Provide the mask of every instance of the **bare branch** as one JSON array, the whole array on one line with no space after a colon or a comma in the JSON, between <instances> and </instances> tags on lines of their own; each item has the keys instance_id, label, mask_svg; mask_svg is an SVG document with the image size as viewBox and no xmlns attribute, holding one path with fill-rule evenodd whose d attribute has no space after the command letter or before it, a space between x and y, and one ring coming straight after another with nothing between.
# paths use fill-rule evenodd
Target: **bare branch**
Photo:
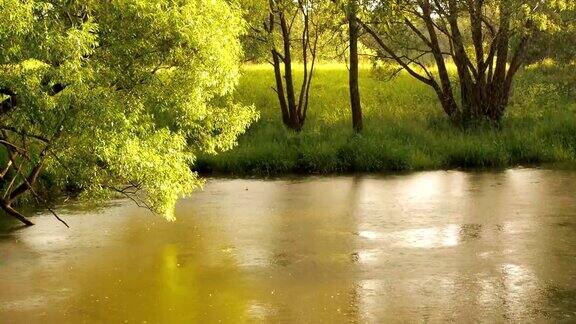
<instances>
[{"instance_id":1,"label":"bare branch","mask_svg":"<svg viewBox=\"0 0 576 324\"><path fill-rule=\"evenodd\" d=\"M383 50L387 53L401 66L410 74L422 82L427 84L432 85L436 82L434 80L421 75L411 68L408 64L404 62L400 56L395 53L392 49L385 44L385 43L372 28L365 23L359 19L358 21L361 26L367 31Z\"/></svg>"}]
</instances>

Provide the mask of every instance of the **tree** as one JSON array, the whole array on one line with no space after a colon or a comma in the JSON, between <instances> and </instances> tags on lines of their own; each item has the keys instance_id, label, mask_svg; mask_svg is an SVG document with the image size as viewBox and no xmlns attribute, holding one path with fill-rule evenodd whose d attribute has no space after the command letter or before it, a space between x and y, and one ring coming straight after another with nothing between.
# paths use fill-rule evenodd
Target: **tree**
<instances>
[{"instance_id":1,"label":"tree","mask_svg":"<svg viewBox=\"0 0 576 324\"><path fill-rule=\"evenodd\" d=\"M249 18L251 33L250 38L267 45L270 56L269 61L274 68L275 84L274 92L276 92L284 125L293 130L300 131L304 125L308 112L310 89L314 74L314 69L318 55L321 37L328 29L329 22L326 18L326 13L329 8L329 1L319 0L257 0L245 2L244 6L253 17ZM299 92L297 92L297 84L294 76L296 63L302 63L302 79Z\"/></svg>"},{"instance_id":2,"label":"tree","mask_svg":"<svg viewBox=\"0 0 576 324\"><path fill-rule=\"evenodd\" d=\"M352 116L352 123L353 129L356 133L360 133L363 128L363 121L360 92L359 87L359 59L358 46L361 30L359 25L358 15L361 5L359 0L331 0L332 3L343 12L345 17L344 21L347 25L347 41L342 43L347 43L347 48L349 63L349 83L350 105ZM338 23L334 23L334 32L335 34L340 27Z\"/></svg>"},{"instance_id":3,"label":"tree","mask_svg":"<svg viewBox=\"0 0 576 324\"><path fill-rule=\"evenodd\" d=\"M535 31L550 28L554 23L554 15L572 5L570 1L510 0L403 0L391 2L381 0L364 7L373 19L361 22L362 26L373 39L381 58L393 60L414 77L433 88L437 95L445 113L455 122L462 122L486 119L493 122L499 122L505 113L515 75L525 61L525 55ZM452 77L448 64L448 58L455 64L456 80ZM434 69L426 64L430 59L434 64ZM456 99L460 95L460 104Z\"/></svg>"},{"instance_id":4,"label":"tree","mask_svg":"<svg viewBox=\"0 0 576 324\"><path fill-rule=\"evenodd\" d=\"M358 10L358 5L357 0L349 0L347 11L347 16L349 35L349 58L350 62L349 77L349 86L351 106L352 116L352 122L354 131L358 133L362 131L363 127L363 121L359 85L359 63L358 48L359 28L357 16Z\"/></svg>"},{"instance_id":5,"label":"tree","mask_svg":"<svg viewBox=\"0 0 576 324\"><path fill-rule=\"evenodd\" d=\"M271 52L276 84L276 91L280 106L284 124L291 129L297 131L301 130L306 120L310 87L312 81L316 59L317 45L319 34L317 28L312 36L311 31L310 13L314 11L312 0L300 0L296 3L286 0L269 0L270 12L269 21L266 27L271 41ZM298 99L296 101L295 84L293 73L293 59L292 54L293 28L297 18L301 19L302 23L301 34L301 48L303 68L303 78ZM276 30L280 36L280 49L278 48L274 39ZM284 67L284 78L282 78L282 63ZM309 53L311 57L311 64L309 60Z\"/></svg>"},{"instance_id":6,"label":"tree","mask_svg":"<svg viewBox=\"0 0 576 324\"><path fill-rule=\"evenodd\" d=\"M240 49L238 38L242 31L243 22L236 10L223 0L208 1L194 0L179 1L163 0L65 1L0 0L0 93L0 209L28 225L33 224L14 208L14 203L24 195L43 200L35 189L38 179L44 174L50 175L57 186L73 184L86 195L122 194L172 220L175 201L203 183L189 168L198 152L214 152L231 148L237 138L257 116L253 108L232 103L228 98L238 80Z\"/></svg>"}]
</instances>

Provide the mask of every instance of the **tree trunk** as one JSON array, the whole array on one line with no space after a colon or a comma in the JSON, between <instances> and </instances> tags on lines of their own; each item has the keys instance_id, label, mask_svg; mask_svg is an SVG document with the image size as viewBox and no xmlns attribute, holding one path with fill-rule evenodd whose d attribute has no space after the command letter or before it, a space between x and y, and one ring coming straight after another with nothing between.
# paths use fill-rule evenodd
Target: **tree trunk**
<instances>
[{"instance_id":1,"label":"tree trunk","mask_svg":"<svg viewBox=\"0 0 576 324\"><path fill-rule=\"evenodd\" d=\"M349 86L351 105L353 130L357 133L360 133L363 128L363 121L359 87L359 70L358 47L358 42L359 28L357 20L357 7L356 0L351 0L349 4L349 15L348 19L349 27L349 51L350 59L349 82Z\"/></svg>"},{"instance_id":2,"label":"tree trunk","mask_svg":"<svg viewBox=\"0 0 576 324\"><path fill-rule=\"evenodd\" d=\"M305 123L309 99L309 93L316 59L318 39L319 38L318 31L310 26L318 27L310 21L309 12L309 2L298 2L297 12L291 13L277 3L281 1L271 1L269 3L270 11L269 24L266 29L270 36L274 37L274 33L278 30L281 43L281 49L277 49L273 43L271 50L275 75L276 91L279 101L284 125L288 128L297 132L301 131ZM303 80L298 98L296 98L296 93L292 57L292 24L300 13L303 23L303 29L301 39L302 44ZM316 32L311 36L311 30ZM309 62L308 55L312 56ZM275 23L277 17L278 23ZM307 65L311 62L310 67ZM279 30L275 29L279 26Z\"/></svg>"},{"instance_id":3,"label":"tree trunk","mask_svg":"<svg viewBox=\"0 0 576 324\"><path fill-rule=\"evenodd\" d=\"M286 101L286 99L282 77L281 65L280 60L279 54L272 50L273 63L275 76L276 88L275 90L277 94L281 110L282 116L282 120L285 126L290 126L291 120Z\"/></svg>"},{"instance_id":4,"label":"tree trunk","mask_svg":"<svg viewBox=\"0 0 576 324\"><path fill-rule=\"evenodd\" d=\"M290 116L290 128L297 131L301 131L301 124L298 112L298 108L296 102L294 84L292 72L292 57L291 52L290 31L284 13L280 13L280 19L281 31L282 35L284 52L284 72L288 109Z\"/></svg>"},{"instance_id":5,"label":"tree trunk","mask_svg":"<svg viewBox=\"0 0 576 324\"><path fill-rule=\"evenodd\" d=\"M0 208L6 212L6 214L10 216L15 218L27 226L32 226L35 224L29 220L23 215L13 208L12 208L8 202L4 201L0 201Z\"/></svg>"},{"instance_id":6,"label":"tree trunk","mask_svg":"<svg viewBox=\"0 0 576 324\"><path fill-rule=\"evenodd\" d=\"M423 13L422 17L429 35L429 40L426 41L428 44L435 60L438 71L438 75L440 79L441 91L436 90L438 94L444 110L449 117L453 120L459 119L459 114L458 107L454 98L450 77L444 58L437 33L432 14L430 0L425 0L422 7Z\"/></svg>"}]
</instances>

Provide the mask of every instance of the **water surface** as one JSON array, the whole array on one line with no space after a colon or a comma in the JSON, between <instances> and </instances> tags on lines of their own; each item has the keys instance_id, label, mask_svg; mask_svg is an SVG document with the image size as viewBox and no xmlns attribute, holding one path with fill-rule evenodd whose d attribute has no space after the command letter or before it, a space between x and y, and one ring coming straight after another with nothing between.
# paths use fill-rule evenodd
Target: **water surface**
<instances>
[{"instance_id":1,"label":"water surface","mask_svg":"<svg viewBox=\"0 0 576 324\"><path fill-rule=\"evenodd\" d=\"M105 323L264 322L340 323L345 322L500 322L509 321L576 322L576 171L517 169L499 172L430 172L393 176L330 177L283 180L210 180L204 191L178 203L176 223L168 223L123 201L99 210L61 209L72 229L67 229L48 215L35 216L36 227L0 233L0 323Z\"/></svg>"}]
</instances>

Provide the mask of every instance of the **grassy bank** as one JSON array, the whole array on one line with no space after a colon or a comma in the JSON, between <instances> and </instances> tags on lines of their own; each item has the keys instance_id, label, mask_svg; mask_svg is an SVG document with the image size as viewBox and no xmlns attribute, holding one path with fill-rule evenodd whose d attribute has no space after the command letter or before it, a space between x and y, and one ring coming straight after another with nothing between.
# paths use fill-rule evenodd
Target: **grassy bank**
<instances>
[{"instance_id":1,"label":"grassy bank","mask_svg":"<svg viewBox=\"0 0 576 324\"><path fill-rule=\"evenodd\" d=\"M201 156L195 165L198 171L240 175L251 174L375 172L432 169L502 167L550 162L576 162L576 67L559 67L549 64L528 67L518 77L508 114L500 128L478 127L471 129L457 129L448 123L432 90L404 73L387 82L366 66L361 71L362 100L365 117L365 132L359 136L352 135L348 104L347 71L345 65L321 65L317 69L310 100L309 117L302 133L296 135L282 126L275 94L271 88L273 81L272 69L266 65L246 66L235 99L247 104L254 104L261 113L261 118L239 141L239 145L234 150L215 156Z\"/></svg>"}]
</instances>

